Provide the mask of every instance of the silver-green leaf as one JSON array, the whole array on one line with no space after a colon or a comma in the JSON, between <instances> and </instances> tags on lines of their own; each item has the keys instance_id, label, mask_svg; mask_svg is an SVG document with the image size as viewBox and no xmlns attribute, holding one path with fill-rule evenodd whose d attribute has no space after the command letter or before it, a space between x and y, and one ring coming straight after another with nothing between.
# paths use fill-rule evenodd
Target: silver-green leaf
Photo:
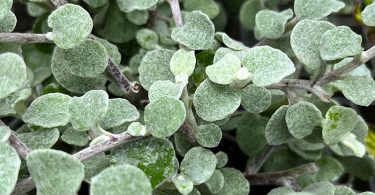
<instances>
[{"instance_id":1,"label":"silver-green leaf","mask_svg":"<svg viewBox=\"0 0 375 195\"><path fill-rule=\"evenodd\" d=\"M286 114L289 106L284 105L277 109L275 113L273 114L268 123L265 130L265 135L267 142L271 145L280 145L289 141L294 137L289 133L287 125L285 119Z\"/></svg>"},{"instance_id":2,"label":"silver-green leaf","mask_svg":"<svg viewBox=\"0 0 375 195\"><path fill-rule=\"evenodd\" d=\"M117 0L118 5L121 11L128 12L130 12L136 10L145 10L149 9L154 6L158 3L158 0L139 0L135 1L131 0Z\"/></svg>"},{"instance_id":3,"label":"silver-green leaf","mask_svg":"<svg viewBox=\"0 0 375 195\"><path fill-rule=\"evenodd\" d=\"M284 34L286 26L287 21L293 17L293 11L290 9L280 12L278 12L273 11L269 10L262 10L257 13L255 22L256 26L255 27L260 36L259 38L277 39L281 37Z\"/></svg>"},{"instance_id":4,"label":"silver-green leaf","mask_svg":"<svg viewBox=\"0 0 375 195\"><path fill-rule=\"evenodd\" d=\"M216 125L212 123L213 124L201 125L199 126L196 131L196 138L198 143L204 147L211 148L218 146L220 142L222 137L222 133L220 128Z\"/></svg>"},{"instance_id":5,"label":"silver-green leaf","mask_svg":"<svg viewBox=\"0 0 375 195\"><path fill-rule=\"evenodd\" d=\"M137 120L140 116L140 115L136 107L129 102L128 100L119 98L115 98L117 99L110 99L108 103L108 108L106 113L105 116L100 123L100 126L105 129L109 129L114 127L119 126L127 122L131 122Z\"/></svg>"},{"instance_id":6,"label":"silver-green leaf","mask_svg":"<svg viewBox=\"0 0 375 195\"><path fill-rule=\"evenodd\" d=\"M0 55L0 99L4 98L24 87L27 81L27 75L26 66L23 60L19 55L12 53L5 53Z\"/></svg>"},{"instance_id":7,"label":"silver-green leaf","mask_svg":"<svg viewBox=\"0 0 375 195\"><path fill-rule=\"evenodd\" d=\"M241 92L241 104L244 108L247 111L251 113L259 113L265 111L271 104L272 97L270 91L263 87L259 87L253 84L251 84L240 90L242 91Z\"/></svg>"},{"instance_id":8,"label":"silver-green leaf","mask_svg":"<svg viewBox=\"0 0 375 195\"><path fill-rule=\"evenodd\" d=\"M6 195L11 194L11 193L16 185L21 163L20 157L18 155L15 149L5 142L0 142L0 160L1 164L0 169L0 194L2 194Z\"/></svg>"},{"instance_id":9,"label":"silver-green leaf","mask_svg":"<svg viewBox=\"0 0 375 195\"><path fill-rule=\"evenodd\" d=\"M296 0L294 3L294 9L295 13L298 18L298 20L302 21L304 19L319 20L331 14L332 13L340 11L341 9L345 7L345 3L342 2L337 0Z\"/></svg>"},{"instance_id":10,"label":"silver-green leaf","mask_svg":"<svg viewBox=\"0 0 375 195\"><path fill-rule=\"evenodd\" d=\"M206 67L205 71L208 77L211 81L215 83L224 85L231 84L234 80L235 74L240 70L241 66L241 61L239 58L232 54L227 54L222 58L218 61L212 65Z\"/></svg>"},{"instance_id":11,"label":"silver-green leaf","mask_svg":"<svg viewBox=\"0 0 375 195\"><path fill-rule=\"evenodd\" d=\"M373 3L365 7L365 8L362 12L361 14L364 25L365 24L369 26L375 26L375 4L373 1Z\"/></svg>"}]
</instances>

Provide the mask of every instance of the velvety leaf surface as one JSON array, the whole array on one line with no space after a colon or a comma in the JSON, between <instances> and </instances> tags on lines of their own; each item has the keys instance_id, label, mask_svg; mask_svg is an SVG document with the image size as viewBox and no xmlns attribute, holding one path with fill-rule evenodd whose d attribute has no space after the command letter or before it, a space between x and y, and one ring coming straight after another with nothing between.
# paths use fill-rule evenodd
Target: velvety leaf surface
<instances>
[{"instance_id":1,"label":"velvety leaf surface","mask_svg":"<svg viewBox=\"0 0 375 195\"><path fill-rule=\"evenodd\" d=\"M227 47L234 50L246 50L247 48L242 42L235 40L228 36L226 33L222 32L217 32L215 35L216 38L220 41Z\"/></svg>"},{"instance_id":2,"label":"velvety leaf surface","mask_svg":"<svg viewBox=\"0 0 375 195\"><path fill-rule=\"evenodd\" d=\"M0 160L1 164L0 169L0 194L6 194L4 195L11 194L11 193L16 185L19 171L20 170L21 162L20 158L17 153L15 149L5 142L0 142Z\"/></svg>"},{"instance_id":3,"label":"velvety leaf surface","mask_svg":"<svg viewBox=\"0 0 375 195\"><path fill-rule=\"evenodd\" d=\"M240 9L239 18L242 26L246 28L248 30L253 30L255 26L255 19L256 15L263 7L262 2L257 0L247 0L249 1L244 1Z\"/></svg>"},{"instance_id":4,"label":"velvety leaf surface","mask_svg":"<svg viewBox=\"0 0 375 195\"><path fill-rule=\"evenodd\" d=\"M145 173L140 169L135 166L127 164L123 164L118 166L110 167L104 170L91 179L92 183L90 187L90 195L100 195L105 194L109 195L126 194L151 195L152 191L151 184Z\"/></svg>"},{"instance_id":5,"label":"velvety leaf surface","mask_svg":"<svg viewBox=\"0 0 375 195\"><path fill-rule=\"evenodd\" d=\"M187 1L183 1L183 5L185 10L190 11L194 11L196 10L201 11L212 19L219 15L220 9L217 3L213 0L189 0Z\"/></svg>"},{"instance_id":6,"label":"velvety leaf surface","mask_svg":"<svg viewBox=\"0 0 375 195\"><path fill-rule=\"evenodd\" d=\"M215 170L213 174L209 180L208 180L204 183L207 187L211 193L215 194L220 192L223 189L225 181L224 180L224 176L220 170Z\"/></svg>"},{"instance_id":7,"label":"velvety leaf surface","mask_svg":"<svg viewBox=\"0 0 375 195\"><path fill-rule=\"evenodd\" d=\"M175 156L174 149L172 143L168 140L164 138L158 138L150 137L148 138L124 144L117 148L112 150L112 154L111 163L115 165L130 164L136 166L142 170L147 176L151 183L153 188L155 188L167 180L166 179L170 177L174 170L174 165L173 161Z\"/></svg>"},{"instance_id":8,"label":"velvety leaf surface","mask_svg":"<svg viewBox=\"0 0 375 195\"><path fill-rule=\"evenodd\" d=\"M22 117L24 121L29 124L40 126L47 128L50 128L60 126L65 126L69 122L70 118L69 110L69 106L72 100L70 96L60 93L53 93L45 95L39 97L32 102L30 106Z\"/></svg>"},{"instance_id":9,"label":"velvety leaf surface","mask_svg":"<svg viewBox=\"0 0 375 195\"><path fill-rule=\"evenodd\" d=\"M259 46L248 50L243 60L243 64L249 71L253 76L252 80L255 85L260 86L267 86L276 83L280 81L287 76L291 75L296 70L293 63L286 54L281 51L277 49L272 48L268 46Z\"/></svg>"},{"instance_id":10,"label":"velvety leaf surface","mask_svg":"<svg viewBox=\"0 0 375 195\"><path fill-rule=\"evenodd\" d=\"M11 134L11 129L7 126L0 126L0 142L6 142L9 138Z\"/></svg>"},{"instance_id":11,"label":"velvety leaf surface","mask_svg":"<svg viewBox=\"0 0 375 195\"><path fill-rule=\"evenodd\" d=\"M4 0L0 2L0 20L4 19L3 18L7 16L8 12L9 10L10 12L13 2L13 0Z\"/></svg>"},{"instance_id":12,"label":"velvety leaf surface","mask_svg":"<svg viewBox=\"0 0 375 195\"><path fill-rule=\"evenodd\" d=\"M136 10L145 10L150 8L157 4L158 0L139 0L135 1L131 0L117 0L118 5L121 11L128 12L130 12Z\"/></svg>"},{"instance_id":13,"label":"velvety leaf surface","mask_svg":"<svg viewBox=\"0 0 375 195\"><path fill-rule=\"evenodd\" d=\"M334 185L328 182L316 182L306 187L301 191L306 192L310 192L314 194L315 195L334 195L335 188Z\"/></svg>"},{"instance_id":14,"label":"velvety leaf surface","mask_svg":"<svg viewBox=\"0 0 375 195\"><path fill-rule=\"evenodd\" d=\"M147 29L140 29L142 30L138 30L136 35L136 39L139 44L142 48L148 49L150 50L156 48L158 45L159 39L158 35L154 31Z\"/></svg>"},{"instance_id":15,"label":"velvety leaf surface","mask_svg":"<svg viewBox=\"0 0 375 195\"><path fill-rule=\"evenodd\" d=\"M137 120L140 116L140 115L136 107L129 102L128 100L119 98L114 98L116 99L110 99L108 103L108 108L104 118L102 120L100 124L101 127L105 129L109 129L114 127L119 126L127 122L131 122Z\"/></svg>"},{"instance_id":16,"label":"velvety leaf surface","mask_svg":"<svg viewBox=\"0 0 375 195\"><path fill-rule=\"evenodd\" d=\"M345 5L344 3L337 0L296 0L294 3L294 10L296 15L301 22L304 19L319 20L331 14L339 11L346 6Z\"/></svg>"},{"instance_id":17,"label":"velvety leaf surface","mask_svg":"<svg viewBox=\"0 0 375 195\"><path fill-rule=\"evenodd\" d=\"M369 26L375 26L375 3L373 3L369 5L365 7L365 8L362 12L361 14L362 18L362 19L364 23L365 24Z\"/></svg>"},{"instance_id":18,"label":"velvety leaf surface","mask_svg":"<svg viewBox=\"0 0 375 195\"><path fill-rule=\"evenodd\" d=\"M42 149L48 149L52 147L58 140L60 135L59 131L56 127L52 129L39 129L39 130L27 133L23 133L18 135L19 139L28 146L31 150Z\"/></svg>"},{"instance_id":19,"label":"velvety leaf surface","mask_svg":"<svg viewBox=\"0 0 375 195\"><path fill-rule=\"evenodd\" d=\"M8 97L1 99L0 100L0 116L7 116L13 114L20 114L25 112L27 108L26 105L26 101L32 94L32 90L29 88L25 88L9 95Z\"/></svg>"},{"instance_id":20,"label":"velvety leaf surface","mask_svg":"<svg viewBox=\"0 0 375 195\"><path fill-rule=\"evenodd\" d=\"M271 145L279 145L287 142L293 138L293 136L289 133L285 118L288 108L288 106L283 105L285 106L282 106L278 109L276 111L271 117L268 123L267 124L265 131L265 135L267 142Z\"/></svg>"},{"instance_id":21,"label":"velvety leaf surface","mask_svg":"<svg viewBox=\"0 0 375 195\"><path fill-rule=\"evenodd\" d=\"M72 4L66 4L54 10L48 18L48 26L54 30L50 36L53 40L55 44L61 48L66 49L72 48L77 46L81 44L91 32L93 27L93 22L88 12L80 6Z\"/></svg>"},{"instance_id":22,"label":"velvety leaf surface","mask_svg":"<svg viewBox=\"0 0 375 195\"><path fill-rule=\"evenodd\" d=\"M257 13L255 22L256 26L255 27L260 36L260 38L277 39L279 38L284 34L287 21L293 17L293 11L290 9L281 12L277 12L269 10L262 10Z\"/></svg>"},{"instance_id":23,"label":"velvety leaf surface","mask_svg":"<svg viewBox=\"0 0 375 195\"><path fill-rule=\"evenodd\" d=\"M109 155L105 155L104 153L96 155L95 156L91 158L86 160L83 162L84 166L85 177L84 180L90 183L91 183L91 178L95 176L105 169L109 167L110 167L110 159Z\"/></svg>"},{"instance_id":24,"label":"velvety leaf surface","mask_svg":"<svg viewBox=\"0 0 375 195\"><path fill-rule=\"evenodd\" d=\"M172 39L186 46L190 49L195 50L201 50L208 49L214 41L215 31L214 25L211 21L208 16L200 11L192 11L188 16L183 27L176 28L172 31L171 35Z\"/></svg>"},{"instance_id":25,"label":"velvety leaf surface","mask_svg":"<svg viewBox=\"0 0 375 195\"><path fill-rule=\"evenodd\" d=\"M241 92L241 104L244 108L247 111L251 113L259 113L265 111L271 104L271 98L272 100L271 92L265 88L256 86L256 85L251 84L240 90L242 91Z\"/></svg>"},{"instance_id":26,"label":"velvety leaf surface","mask_svg":"<svg viewBox=\"0 0 375 195\"><path fill-rule=\"evenodd\" d=\"M226 85L232 83L234 80L235 75L239 70L241 67L241 62L239 58L232 54L228 54L212 65L208 66L207 66L205 71L209 79L213 82L219 84Z\"/></svg>"},{"instance_id":27,"label":"velvety leaf surface","mask_svg":"<svg viewBox=\"0 0 375 195\"><path fill-rule=\"evenodd\" d=\"M212 123L211 124L203 125L201 125L197 128L196 133L196 137L197 141L201 146L209 148L217 147L221 141L222 135L221 129L216 125Z\"/></svg>"},{"instance_id":28,"label":"velvety leaf surface","mask_svg":"<svg viewBox=\"0 0 375 195\"><path fill-rule=\"evenodd\" d=\"M35 183L38 194L42 195L55 194L76 194L81 186L81 183L84 177L84 167L82 163L71 155L61 151L48 149L43 149L39 150L34 150L27 156L26 161L29 172Z\"/></svg>"},{"instance_id":29,"label":"velvety leaf surface","mask_svg":"<svg viewBox=\"0 0 375 195\"><path fill-rule=\"evenodd\" d=\"M250 190L250 186L248 182L241 172L240 171L233 168L222 168L221 171L224 177L224 186L222 190L217 194L220 195L228 195L226 194L238 195L249 194Z\"/></svg>"},{"instance_id":30,"label":"velvety leaf surface","mask_svg":"<svg viewBox=\"0 0 375 195\"><path fill-rule=\"evenodd\" d=\"M23 60L19 55L12 53L5 53L0 55L0 99L4 98L20 89L21 88L25 85L27 81L27 77L26 66Z\"/></svg>"},{"instance_id":31,"label":"velvety leaf surface","mask_svg":"<svg viewBox=\"0 0 375 195\"><path fill-rule=\"evenodd\" d=\"M195 55L193 50L182 49L178 49L173 55L170 61L170 69L172 73L176 76L182 74L182 73L187 75L189 76L194 73L193 72L195 67L196 61Z\"/></svg>"},{"instance_id":32,"label":"velvety leaf surface","mask_svg":"<svg viewBox=\"0 0 375 195\"><path fill-rule=\"evenodd\" d=\"M4 18L0 19L0 33L7 33L11 32L15 29L17 21L17 19L15 15L12 11L8 11Z\"/></svg>"},{"instance_id":33,"label":"velvety leaf surface","mask_svg":"<svg viewBox=\"0 0 375 195\"><path fill-rule=\"evenodd\" d=\"M64 142L69 144L71 145L80 146L84 146L88 144L89 138L88 134L85 132L75 130L73 127L68 127L64 132L61 138Z\"/></svg>"},{"instance_id":34,"label":"velvety leaf surface","mask_svg":"<svg viewBox=\"0 0 375 195\"><path fill-rule=\"evenodd\" d=\"M227 164L228 160L228 155L224 152L220 151L215 154L215 155L217 159L216 169L217 168L221 168L225 166Z\"/></svg>"},{"instance_id":35,"label":"velvety leaf surface","mask_svg":"<svg viewBox=\"0 0 375 195\"><path fill-rule=\"evenodd\" d=\"M176 99L179 100L183 91L184 85L174 83L168 80L164 80L166 81L157 81L152 84L149 90L148 96L150 102L156 101L158 99L162 97L171 97Z\"/></svg>"},{"instance_id":36,"label":"velvety leaf surface","mask_svg":"<svg viewBox=\"0 0 375 195\"><path fill-rule=\"evenodd\" d=\"M332 182L338 179L344 172L344 168L339 161L332 157L327 156L320 159L316 162L316 164L319 168L319 170L315 175L315 180L318 181L327 181Z\"/></svg>"},{"instance_id":37,"label":"velvety leaf surface","mask_svg":"<svg viewBox=\"0 0 375 195\"><path fill-rule=\"evenodd\" d=\"M177 175L173 177L172 180L174 184L177 189L181 194L186 195L191 193L194 187L194 185L190 179L182 175Z\"/></svg>"}]
</instances>

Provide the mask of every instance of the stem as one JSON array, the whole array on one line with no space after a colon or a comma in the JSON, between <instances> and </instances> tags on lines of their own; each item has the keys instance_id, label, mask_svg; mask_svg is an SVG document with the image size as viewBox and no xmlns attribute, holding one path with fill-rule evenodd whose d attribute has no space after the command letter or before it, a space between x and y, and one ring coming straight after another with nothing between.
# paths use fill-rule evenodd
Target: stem
<instances>
[{"instance_id":1,"label":"stem","mask_svg":"<svg viewBox=\"0 0 375 195\"><path fill-rule=\"evenodd\" d=\"M175 21L176 27L181 27L183 26L182 17L180 9L179 1L177 0L168 0L169 5L170 5L174 21Z\"/></svg>"},{"instance_id":2,"label":"stem","mask_svg":"<svg viewBox=\"0 0 375 195\"><path fill-rule=\"evenodd\" d=\"M183 102L185 106L186 112L186 120L183 125L180 129L183 134L187 137L187 140L193 143L196 141L196 130L198 127L192 108L191 102L186 85L183 90L182 96L181 99Z\"/></svg>"},{"instance_id":3,"label":"stem","mask_svg":"<svg viewBox=\"0 0 375 195\"><path fill-rule=\"evenodd\" d=\"M72 155L80 161L84 161L93 157L96 155L109 150L113 148L122 144L126 143L143 138L144 137L133 137L125 132L123 133L110 138L109 140L104 141L92 146L86 148ZM18 183L17 184L14 191L13 191L12 195L24 194L34 189L35 188L35 184L31 177L28 178Z\"/></svg>"},{"instance_id":4,"label":"stem","mask_svg":"<svg viewBox=\"0 0 375 195\"><path fill-rule=\"evenodd\" d=\"M375 46L374 46L369 49L361 54L353 58L353 60L346 65L333 71L326 74L318 80L318 82L314 85L317 86L324 86L324 85L333 81L341 79L341 76L346 73L347 73L364 64L370 60L375 57Z\"/></svg>"},{"instance_id":5,"label":"stem","mask_svg":"<svg viewBox=\"0 0 375 195\"><path fill-rule=\"evenodd\" d=\"M57 8L64 5L68 3L67 0L51 0L52 4L55 4L53 5Z\"/></svg>"},{"instance_id":6,"label":"stem","mask_svg":"<svg viewBox=\"0 0 375 195\"><path fill-rule=\"evenodd\" d=\"M0 42L5 43L48 43L53 41L48 40L46 36L46 34L42 34L24 33L0 33Z\"/></svg>"},{"instance_id":7,"label":"stem","mask_svg":"<svg viewBox=\"0 0 375 195\"><path fill-rule=\"evenodd\" d=\"M26 157L31 151L31 149L30 149L17 137L16 133L12 130L9 138L9 142L12 147L15 148L15 149L20 156L24 159L26 159ZM2 122L4 121L0 120L0 126L7 126Z\"/></svg>"},{"instance_id":8,"label":"stem","mask_svg":"<svg viewBox=\"0 0 375 195\"><path fill-rule=\"evenodd\" d=\"M250 165L245 172L247 174L253 174L257 173L266 160L270 155L273 151L274 147L272 146L268 146L266 149L255 157Z\"/></svg>"},{"instance_id":9,"label":"stem","mask_svg":"<svg viewBox=\"0 0 375 195\"><path fill-rule=\"evenodd\" d=\"M318 171L318 167L313 163L309 163L294 168L283 171L273 172L254 174L245 174L245 176L250 183L253 184L283 184L286 180L290 180L290 178L294 178L298 176L306 173L310 173Z\"/></svg>"},{"instance_id":10,"label":"stem","mask_svg":"<svg viewBox=\"0 0 375 195\"><path fill-rule=\"evenodd\" d=\"M130 92L130 88L134 93L138 93L140 88L139 84L135 82L130 82L127 78L114 63L110 60L107 66L106 71L115 79L117 83L125 94L127 94Z\"/></svg>"}]
</instances>

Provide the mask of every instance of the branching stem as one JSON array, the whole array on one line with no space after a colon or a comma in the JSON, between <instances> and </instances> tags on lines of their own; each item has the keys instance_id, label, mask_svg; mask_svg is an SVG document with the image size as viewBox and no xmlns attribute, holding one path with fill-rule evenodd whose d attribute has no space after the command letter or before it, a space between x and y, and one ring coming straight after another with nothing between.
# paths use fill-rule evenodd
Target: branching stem
<instances>
[{"instance_id":1,"label":"branching stem","mask_svg":"<svg viewBox=\"0 0 375 195\"><path fill-rule=\"evenodd\" d=\"M30 149L19 139L14 131L11 131L11 134L9 138L9 143L17 152L23 159L26 159L26 157L31 151L31 149ZM2 122L4 121L0 120L0 126L7 126Z\"/></svg>"},{"instance_id":2,"label":"branching stem","mask_svg":"<svg viewBox=\"0 0 375 195\"><path fill-rule=\"evenodd\" d=\"M48 40L46 36L46 34L42 34L24 33L0 33L0 42L3 43L48 43L53 41Z\"/></svg>"}]
</instances>

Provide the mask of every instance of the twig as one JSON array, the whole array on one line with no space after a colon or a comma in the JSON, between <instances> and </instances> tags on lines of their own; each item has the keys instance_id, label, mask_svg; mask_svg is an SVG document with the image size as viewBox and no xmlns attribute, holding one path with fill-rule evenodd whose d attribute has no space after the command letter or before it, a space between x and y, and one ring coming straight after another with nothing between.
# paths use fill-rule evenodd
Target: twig
<instances>
[{"instance_id":1,"label":"twig","mask_svg":"<svg viewBox=\"0 0 375 195\"><path fill-rule=\"evenodd\" d=\"M138 83L136 82L130 82L115 64L110 60L109 61L106 70L116 81L120 87L122 91L126 94L127 94L130 92L130 88L133 92L138 93L140 88L140 87Z\"/></svg>"},{"instance_id":2,"label":"twig","mask_svg":"<svg viewBox=\"0 0 375 195\"><path fill-rule=\"evenodd\" d=\"M294 168L283 171L273 172L264 173L252 174L245 174L245 176L250 183L253 184L257 185L262 184L282 184L286 181L284 180L287 179L294 178L302 174L315 172L318 171L318 167L313 163L309 163Z\"/></svg>"},{"instance_id":3,"label":"twig","mask_svg":"<svg viewBox=\"0 0 375 195\"><path fill-rule=\"evenodd\" d=\"M115 136L105 141L101 142L97 144L84 149L74 154L73 157L74 157L81 161L84 161L93 157L96 155L109 150L113 148L122 144L126 143L143 138L144 137L134 137L125 132L123 133ZM18 183L17 184L12 194L15 195L19 195L24 194L34 189L35 185L31 177L28 178Z\"/></svg>"},{"instance_id":4,"label":"twig","mask_svg":"<svg viewBox=\"0 0 375 195\"><path fill-rule=\"evenodd\" d=\"M170 5L173 17L173 18L175 22L176 27L182 27L183 25L181 12L179 2L178 0L168 0L169 5Z\"/></svg>"},{"instance_id":5,"label":"twig","mask_svg":"<svg viewBox=\"0 0 375 195\"><path fill-rule=\"evenodd\" d=\"M42 34L24 33L0 33L0 42L5 43L44 43L53 42L49 40L48 40L46 36L46 34Z\"/></svg>"},{"instance_id":6,"label":"twig","mask_svg":"<svg viewBox=\"0 0 375 195\"><path fill-rule=\"evenodd\" d=\"M149 11L149 18L147 22L147 27L151 29L154 29L155 27L156 22L158 18L158 14L156 10L151 10L153 11Z\"/></svg>"},{"instance_id":7,"label":"twig","mask_svg":"<svg viewBox=\"0 0 375 195\"><path fill-rule=\"evenodd\" d=\"M324 86L324 85L333 81L341 79L343 74L347 73L364 64L370 60L375 57L375 46L374 46L369 49L361 54L353 58L353 60L346 65L335 70L326 74L318 80L318 82L314 85L317 86Z\"/></svg>"},{"instance_id":8,"label":"twig","mask_svg":"<svg viewBox=\"0 0 375 195\"><path fill-rule=\"evenodd\" d=\"M253 174L257 173L266 160L270 155L273 152L274 148L273 146L268 146L266 149L253 159L253 160L250 165L245 172L247 174Z\"/></svg>"},{"instance_id":9,"label":"twig","mask_svg":"<svg viewBox=\"0 0 375 195\"><path fill-rule=\"evenodd\" d=\"M64 5L68 3L67 0L51 0L52 4L54 4L54 6L58 8L59 7Z\"/></svg>"},{"instance_id":10,"label":"twig","mask_svg":"<svg viewBox=\"0 0 375 195\"><path fill-rule=\"evenodd\" d=\"M15 148L15 149L20 156L24 159L26 159L26 156L32 151L17 137L16 133L12 130L11 129L11 134L9 138L9 142L12 147ZM0 120L0 126L7 126L2 122L4 121Z\"/></svg>"}]
</instances>

